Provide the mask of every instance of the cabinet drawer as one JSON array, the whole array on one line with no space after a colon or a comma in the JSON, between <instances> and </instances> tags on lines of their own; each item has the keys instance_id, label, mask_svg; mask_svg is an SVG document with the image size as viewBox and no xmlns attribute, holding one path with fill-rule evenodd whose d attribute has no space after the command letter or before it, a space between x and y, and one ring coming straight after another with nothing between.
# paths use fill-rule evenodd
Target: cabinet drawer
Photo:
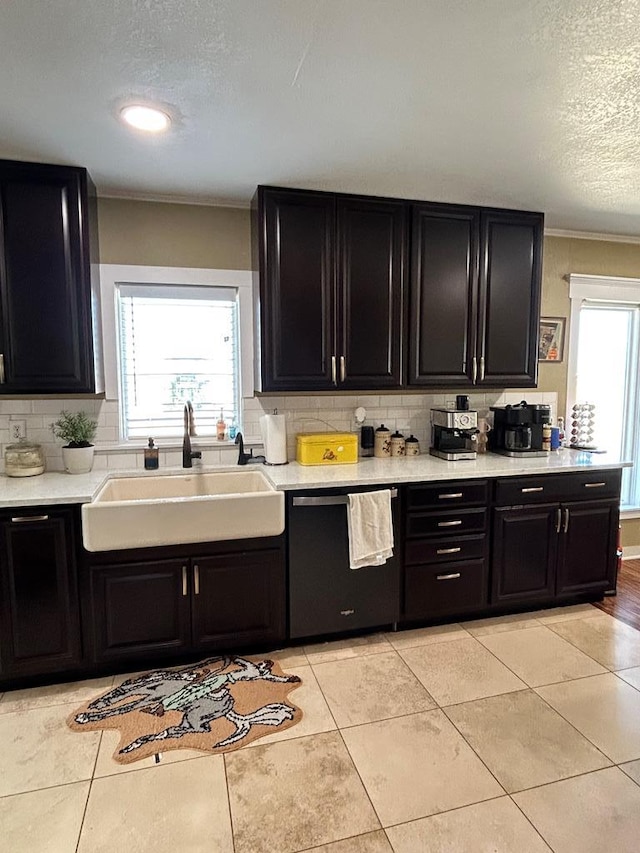
<instances>
[{"instance_id":1,"label":"cabinet drawer","mask_svg":"<svg viewBox=\"0 0 640 853\"><path fill-rule=\"evenodd\" d=\"M488 597L487 565L485 560L480 559L438 565L425 565L407 566L405 570L405 598L404 619L411 620L439 616L453 615L480 609L486 606Z\"/></svg>"},{"instance_id":2,"label":"cabinet drawer","mask_svg":"<svg viewBox=\"0 0 640 853\"><path fill-rule=\"evenodd\" d=\"M479 532L485 531L486 525L487 510L483 508L467 509L453 510L449 512L412 513L407 516L407 537L412 538L430 535L449 535Z\"/></svg>"},{"instance_id":3,"label":"cabinet drawer","mask_svg":"<svg viewBox=\"0 0 640 853\"><path fill-rule=\"evenodd\" d=\"M408 486L408 506L409 510L426 507L432 508L486 503L488 498L488 481L458 481L413 485Z\"/></svg>"},{"instance_id":4,"label":"cabinet drawer","mask_svg":"<svg viewBox=\"0 0 640 853\"><path fill-rule=\"evenodd\" d=\"M483 534L471 536L461 536L454 538L438 538L411 540L407 542L405 550L405 561L406 565L425 563L438 563L484 557L487 537Z\"/></svg>"},{"instance_id":5,"label":"cabinet drawer","mask_svg":"<svg viewBox=\"0 0 640 853\"><path fill-rule=\"evenodd\" d=\"M590 500L597 498L618 497L620 489L621 471L588 471L584 473L501 479L496 481L495 503L499 506L522 505L543 502L581 499Z\"/></svg>"}]
</instances>

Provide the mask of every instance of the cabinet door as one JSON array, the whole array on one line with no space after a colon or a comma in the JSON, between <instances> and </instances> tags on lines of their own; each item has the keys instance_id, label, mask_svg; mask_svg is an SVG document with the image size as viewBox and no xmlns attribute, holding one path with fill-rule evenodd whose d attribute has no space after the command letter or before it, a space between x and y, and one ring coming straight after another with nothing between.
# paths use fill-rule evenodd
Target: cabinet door
<instances>
[{"instance_id":1,"label":"cabinet door","mask_svg":"<svg viewBox=\"0 0 640 853\"><path fill-rule=\"evenodd\" d=\"M117 565L95 566L90 567L89 587L85 618L92 642L94 661L99 662L135 658L167 656L187 649L190 644L190 599L188 583L188 560L160 560L156 561Z\"/></svg>"},{"instance_id":2,"label":"cabinet door","mask_svg":"<svg viewBox=\"0 0 640 853\"><path fill-rule=\"evenodd\" d=\"M0 645L3 676L27 676L72 669L81 663L80 623L78 606L73 514L71 509L29 508L3 515L0 524L1 595L0 604Z\"/></svg>"},{"instance_id":3,"label":"cabinet door","mask_svg":"<svg viewBox=\"0 0 640 853\"><path fill-rule=\"evenodd\" d=\"M481 215L481 246L478 345L479 366L478 384L506 387L532 387L536 385L537 378L543 214L502 211L486 211Z\"/></svg>"},{"instance_id":4,"label":"cabinet door","mask_svg":"<svg viewBox=\"0 0 640 853\"><path fill-rule=\"evenodd\" d=\"M193 644L197 649L242 648L252 643L281 642L285 636L285 602L286 598L284 557L280 549L226 554L214 557L194 558L192 562L193 626Z\"/></svg>"},{"instance_id":5,"label":"cabinet door","mask_svg":"<svg viewBox=\"0 0 640 853\"><path fill-rule=\"evenodd\" d=\"M335 201L333 195L300 191L286 191L260 188L258 198L258 218L254 225L259 243L260 261L260 334L262 381L262 391L330 389L334 387L335 365Z\"/></svg>"},{"instance_id":6,"label":"cabinet door","mask_svg":"<svg viewBox=\"0 0 640 853\"><path fill-rule=\"evenodd\" d=\"M491 568L492 578L492 602L524 602L552 597L555 592L555 577L558 542L557 526L559 505L526 506L518 509L495 509L493 513L493 542Z\"/></svg>"},{"instance_id":7,"label":"cabinet door","mask_svg":"<svg viewBox=\"0 0 640 853\"><path fill-rule=\"evenodd\" d=\"M617 500L567 503L562 506L562 530L556 590L557 594L577 593L585 591L603 591L615 588L616 574L616 548L619 511Z\"/></svg>"},{"instance_id":8,"label":"cabinet door","mask_svg":"<svg viewBox=\"0 0 640 853\"><path fill-rule=\"evenodd\" d=\"M406 240L405 231L406 207L403 201L380 201L362 198L337 197L337 241L338 253L337 276L340 311L337 355L339 387L358 389L399 387L402 380L402 311L405 269Z\"/></svg>"},{"instance_id":9,"label":"cabinet door","mask_svg":"<svg viewBox=\"0 0 640 853\"><path fill-rule=\"evenodd\" d=\"M479 214L476 209L423 204L412 207L412 259L410 289L410 332L408 384L413 385L458 387L472 385L476 344L476 315Z\"/></svg>"},{"instance_id":10,"label":"cabinet door","mask_svg":"<svg viewBox=\"0 0 640 853\"><path fill-rule=\"evenodd\" d=\"M0 393L94 392L95 388L91 331L91 292L88 237L87 184L85 170L1 161L0 167L0 327L2 354L4 362L4 379L0 381Z\"/></svg>"}]
</instances>

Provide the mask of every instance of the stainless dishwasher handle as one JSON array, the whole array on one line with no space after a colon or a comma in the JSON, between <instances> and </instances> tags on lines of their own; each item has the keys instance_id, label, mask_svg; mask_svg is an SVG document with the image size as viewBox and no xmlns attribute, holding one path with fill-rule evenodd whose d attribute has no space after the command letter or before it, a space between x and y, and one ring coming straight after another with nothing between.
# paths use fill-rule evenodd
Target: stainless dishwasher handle
<instances>
[{"instance_id":1,"label":"stainless dishwasher handle","mask_svg":"<svg viewBox=\"0 0 640 853\"><path fill-rule=\"evenodd\" d=\"M339 495L337 496L308 496L294 497L292 502L293 506L319 506L344 505L348 504L348 495ZM396 487L390 490L392 499L397 498L398 492Z\"/></svg>"},{"instance_id":2,"label":"stainless dishwasher handle","mask_svg":"<svg viewBox=\"0 0 640 853\"><path fill-rule=\"evenodd\" d=\"M462 520L454 520L452 521L448 521L438 522L437 526L440 527L448 527L459 526L462 524Z\"/></svg>"},{"instance_id":3,"label":"stainless dishwasher handle","mask_svg":"<svg viewBox=\"0 0 640 853\"><path fill-rule=\"evenodd\" d=\"M457 579L461 577L461 572L453 573L439 575L436 576L436 580L439 581L450 580Z\"/></svg>"},{"instance_id":4,"label":"stainless dishwasher handle","mask_svg":"<svg viewBox=\"0 0 640 853\"><path fill-rule=\"evenodd\" d=\"M12 517L11 520L12 523L40 522L49 520L49 515L34 515L32 516L20 516Z\"/></svg>"}]
</instances>

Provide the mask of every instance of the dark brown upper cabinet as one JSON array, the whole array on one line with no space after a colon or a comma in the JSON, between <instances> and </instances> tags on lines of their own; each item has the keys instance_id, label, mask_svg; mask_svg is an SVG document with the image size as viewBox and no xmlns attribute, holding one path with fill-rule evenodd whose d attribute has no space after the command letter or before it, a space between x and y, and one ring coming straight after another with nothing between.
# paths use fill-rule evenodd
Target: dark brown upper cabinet
<instances>
[{"instance_id":1,"label":"dark brown upper cabinet","mask_svg":"<svg viewBox=\"0 0 640 853\"><path fill-rule=\"evenodd\" d=\"M478 385L504 387L533 387L537 381L537 359L543 214L448 205L415 203L412 207L412 243L410 289L409 385L457 387Z\"/></svg>"},{"instance_id":2,"label":"dark brown upper cabinet","mask_svg":"<svg viewBox=\"0 0 640 853\"><path fill-rule=\"evenodd\" d=\"M261 391L294 391L399 388L402 383L402 342L404 278L406 273L406 204L401 201L264 187L259 187L254 199L253 218L254 269L260 274L254 290L258 301L260 368L256 383Z\"/></svg>"},{"instance_id":3,"label":"dark brown upper cabinet","mask_svg":"<svg viewBox=\"0 0 640 853\"><path fill-rule=\"evenodd\" d=\"M39 394L96 393L103 389L97 380L94 359L93 327L99 315L97 228L95 189L85 169L79 168L0 160L0 394Z\"/></svg>"}]
</instances>

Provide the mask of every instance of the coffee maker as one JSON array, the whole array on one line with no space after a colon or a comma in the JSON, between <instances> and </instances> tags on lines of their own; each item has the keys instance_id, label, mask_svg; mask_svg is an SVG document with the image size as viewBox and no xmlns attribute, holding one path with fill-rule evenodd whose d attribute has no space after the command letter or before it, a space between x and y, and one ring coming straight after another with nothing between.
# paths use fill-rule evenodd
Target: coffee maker
<instances>
[{"instance_id":1,"label":"coffee maker","mask_svg":"<svg viewBox=\"0 0 640 853\"><path fill-rule=\"evenodd\" d=\"M524 400L517 404L500 407L490 407L494 415L493 427L489 435L489 451L513 457L542 457L547 455L547 451L543 449L543 425L551 423L551 411L549 405L541 404L529 404Z\"/></svg>"},{"instance_id":2,"label":"coffee maker","mask_svg":"<svg viewBox=\"0 0 640 853\"><path fill-rule=\"evenodd\" d=\"M432 437L432 445L430 449L430 454L449 461L466 460L471 460L476 458L478 427L477 412L468 409L468 397L461 395L456 398L456 409L437 408L431 409Z\"/></svg>"}]
</instances>

